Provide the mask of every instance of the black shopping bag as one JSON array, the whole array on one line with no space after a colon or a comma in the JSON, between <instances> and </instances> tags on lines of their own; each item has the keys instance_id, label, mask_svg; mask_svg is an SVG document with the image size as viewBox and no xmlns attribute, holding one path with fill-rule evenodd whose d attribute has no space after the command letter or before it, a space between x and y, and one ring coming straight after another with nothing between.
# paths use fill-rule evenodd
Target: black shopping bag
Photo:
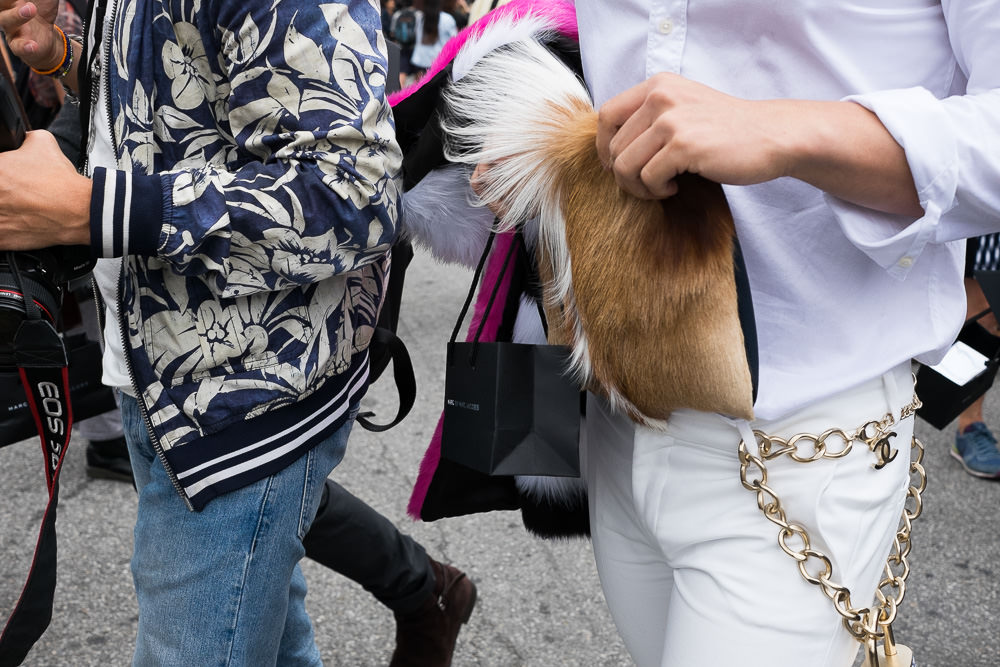
<instances>
[{"instance_id":1,"label":"black shopping bag","mask_svg":"<svg viewBox=\"0 0 1000 667\"><path fill-rule=\"evenodd\" d=\"M70 394L74 423L117 408L113 392L110 388L102 384L102 353L100 343L86 339L83 334L66 337L64 343L67 351ZM21 383L21 379L16 371L0 373L0 447L38 436L38 430Z\"/></svg>"},{"instance_id":2,"label":"black shopping bag","mask_svg":"<svg viewBox=\"0 0 1000 667\"><path fill-rule=\"evenodd\" d=\"M954 382L929 366L921 366L916 375L916 391L922 403L916 414L939 430L943 429L992 386L1000 366L1000 338L990 333L977 321L991 311L987 310L968 320L959 333L957 341L965 344L986 357L982 370L971 379L961 385Z\"/></svg>"},{"instance_id":3,"label":"black shopping bag","mask_svg":"<svg viewBox=\"0 0 1000 667\"><path fill-rule=\"evenodd\" d=\"M580 418L580 388L565 374L570 350L564 346L532 345L503 342L486 342L449 343L447 357L444 416L441 447L443 457L471 468L492 475L527 475L580 476L578 447Z\"/></svg>"},{"instance_id":4,"label":"black shopping bag","mask_svg":"<svg viewBox=\"0 0 1000 667\"><path fill-rule=\"evenodd\" d=\"M482 323L471 342L454 342L492 245L492 234L478 266L471 291L448 346L441 451L442 458L490 475L579 476L580 387L567 375L569 348L564 346L534 345L505 342L481 342ZM506 271L515 249L524 245L516 238L507 255L498 285ZM497 291L495 286L485 311L490 312Z\"/></svg>"}]
</instances>

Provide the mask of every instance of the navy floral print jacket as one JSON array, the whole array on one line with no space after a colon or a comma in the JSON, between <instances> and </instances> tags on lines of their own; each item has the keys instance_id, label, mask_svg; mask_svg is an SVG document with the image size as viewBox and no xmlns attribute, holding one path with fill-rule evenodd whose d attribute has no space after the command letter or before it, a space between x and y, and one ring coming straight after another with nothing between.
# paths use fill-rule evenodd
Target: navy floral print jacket
<instances>
[{"instance_id":1,"label":"navy floral print jacket","mask_svg":"<svg viewBox=\"0 0 1000 667\"><path fill-rule=\"evenodd\" d=\"M94 168L91 213L92 245L100 257L125 257L120 306L132 380L158 452L188 506L197 510L212 497L278 471L345 422L347 410L367 389L367 349L389 269L386 252L395 238L399 199L396 180L401 158L384 92L387 57L375 0L108 0L107 31L101 47L107 108L92 109L96 122L110 123L118 170Z\"/></svg>"}]
</instances>

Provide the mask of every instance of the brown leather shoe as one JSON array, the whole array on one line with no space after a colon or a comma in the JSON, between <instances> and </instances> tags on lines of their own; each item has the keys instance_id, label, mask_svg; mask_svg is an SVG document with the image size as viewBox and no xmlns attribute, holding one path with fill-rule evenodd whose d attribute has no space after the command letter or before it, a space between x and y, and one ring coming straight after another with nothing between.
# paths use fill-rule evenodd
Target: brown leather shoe
<instances>
[{"instance_id":1,"label":"brown leather shoe","mask_svg":"<svg viewBox=\"0 0 1000 667\"><path fill-rule=\"evenodd\" d=\"M456 568L442 564L429 558L435 577L435 589L418 611L404 615L396 614L396 645L389 667L450 667L457 637L461 625L468 621L475 605L477 593L475 585L465 574Z\"/></svg>"}]
</instances>

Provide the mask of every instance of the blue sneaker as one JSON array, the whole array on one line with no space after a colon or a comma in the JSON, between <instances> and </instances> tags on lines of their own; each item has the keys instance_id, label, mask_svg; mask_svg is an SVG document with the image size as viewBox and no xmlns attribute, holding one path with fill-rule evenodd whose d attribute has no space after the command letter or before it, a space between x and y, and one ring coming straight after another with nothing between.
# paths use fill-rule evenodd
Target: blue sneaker
<instances>
[{"instance_id":1,"label":"blue sneaker","mask_svg":"<svg viewBox=\"0 0 1000 667\"><path fill-rule=\"evenodd\" d=\"M977 477L993 479L1000 478L1000 453L996 439L988 427L983 422L975 422L956 435L955 444L951 451L952 456L958 460L969 474Z\"/></svg>"}]
</instances>

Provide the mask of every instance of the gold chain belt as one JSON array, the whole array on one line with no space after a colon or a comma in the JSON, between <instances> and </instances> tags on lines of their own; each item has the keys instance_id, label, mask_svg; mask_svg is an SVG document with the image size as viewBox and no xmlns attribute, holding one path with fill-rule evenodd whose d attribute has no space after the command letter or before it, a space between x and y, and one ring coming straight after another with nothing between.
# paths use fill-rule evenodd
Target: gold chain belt
<instances>
[{"instance_id":1,"label":"gold chain belt","mask_svg":"<svg viewBox=\"0 0 1000 667\"><path fill-rule=\"evenodd\" d=\"M778 543L782 550L797 562L800 573L806 581L817 586L831 599L847 630L866 647L866 665L872 667L901 665L910 666L913 652L903 646L896 646L890 626L905 595L905 582L910 570L907 558L911 549L911 522L922 513L921 493L926 489L926 474L922 465L923 447L916 437L912 437L911 448L916 452L911 458L910 470L912 482L907 491L907 505L912 498L912 509L904 505L901 522L885 567L886 575L876 590L877 604L871 607L853 608L849 589L832 581L833 567L828 556L813 548L805 528L788 520L779 496L768 485L766 462L784 455L799 463L841 458L851 451L855 442L862 442L878 457L874 467L877 471L893 460L899 452L891 449L889 439L897 434L891 430L892 426L914 414L922 404L915 395L912 401L901 409L898 420L889 412L880 420L872 420L852 432L837 428L827 430L819 435L800 433L786 439L754 430L758 453L751 454L744 439L739 444L740 474L743 487L757 493L757 504L767 519L779 526ZM885 646L876 646L881 639Z\"/></svg>"}]
</instances>

